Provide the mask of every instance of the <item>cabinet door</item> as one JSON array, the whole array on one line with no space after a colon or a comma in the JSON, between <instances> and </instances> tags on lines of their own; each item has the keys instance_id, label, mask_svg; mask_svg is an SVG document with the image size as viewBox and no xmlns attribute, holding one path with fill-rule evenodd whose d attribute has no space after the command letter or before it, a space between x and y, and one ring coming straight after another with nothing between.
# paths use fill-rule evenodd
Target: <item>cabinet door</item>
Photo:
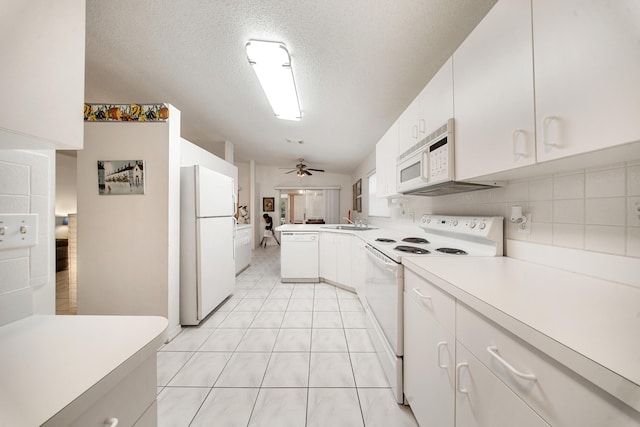
<instances>
[{"instance_id":1,"label":"cabinet door","mask_svg":"<svg viewBox=\"0 0 640 427\"><path fill-rule=\"evenodd\" d=\"M396 177L396 168L398 152L398 121L396 121L389 129L376 145L376 177L377 181L376 192L376 197L380 198L392 196L397 194Z\"/></svg>"},{"instance_id":2,"label":"cabinet door","mask_svg":"<svg viewBox=\"0 0 640 427\"><path fill-rule=\"evenodd\" d=\"M28 3L12 1L0 1L0 25L4 30L4 40L0 47L2 62L0 69L0 92L2 99L0 106L0 149L11 148L27 149L32 148L56 148L79 149L83 147L84 124L83 120L85 43L85 0L69 0L56 2L37 0Z\"/></svg>"},{"instance_id":3,"label":"cabinet door","mask_svg":"<svg viewBox=\"0 0 640 427\"><path fill-rule=\"evenodd\" d=\"M346 234L336 234L335 239L336 275L336 282L343 285L352 286L352 281L351 268L352 260L351 256L352 254L351 239L356 237Z\"/></svg>"},{"instance_id":4,"label":"cabinet door","mask_svg":"<svg viewBox=\"0 0 640 427\"><path fill-rule=\"evenodd\" d=\"M453 62L450 57L428 84L419 96L419 118L418 125L419 135L418 139L421 140L446 123L450 118L454 117L453 96Z\"/></svg>"},{"instance_id":5,"label":"cabinet door","mask_svg":"<svg viewBox=\"0 0 640 427\"><path fill-rule=\"evenodd\" d=\"M638 140L640 136L640 53L640 3L636 0L619 0L612 2L597 0L568 0L560 2L549 0L533 0L533 22L536 92L536 126L538 142L538 161L548 160Z\"/></svg>"},{"instance_id":6,"label":"cabinet door","mask_svg":"<svg viewBox=\"0 0 640 427\"><path fill-rule=\"evenodd\" d=\"M336 252L336 247L335 238L336 234L327 232L321 232L319 235L319 273L320 277L333 282L336 282L337 278Z\"/></svg>"},{"instance_id":7,"label":"cabinet door","mask_svg":"<svg viewBox=\"0 0 640 427\"><path fill-rule=\"evenodd\" d=\"M456 349L458 363L457 367L456 400L456 427L548 427L549 425L541 418L477 359L459 342Z\"/></svg>"},{"instance_id":8,"label":"cabinet door","mask_svg":"<svg viewBox=\"0 0 640 427\"><path fill-rule=\"evenodd\" d=\"M428 426L453 427L454 423L455 379L455 339L452 333L445 331L421 303L405 291L404 296L404 390L405 396L420 426Z\"/></svg>"},{"instance_id":9,"label":"cabinet door","mask_svg":"<svg viewBox=\"0 0 640 427\"><path fill-rule=\"evenodd\" d=\"M419 140L419 131L418 127L419 117L419 97L416 97L401 115L398 120L398 153L401 154L413 147Z\"/></svg>"},{"instance_id":10,"label":"cabinet door","mask_svg":"<svg viewBox=\"0 0 640 427\"><path fill-rule=\"evenodd\" d=\"M532 38L531 33L531 0L499 1L456 51L453 56L455 124L456 179L468 179L535 163L535 148Z\"/></svg>"},{"instance_id":11,"label":"cabinet door","mask_svg":"<svg viewBox=\"0 0 640 427\"><path fill-rule=\"evenodd\" d=\"M351 269L352 280L351 285L355 290L361 301L364 301L365 268L365 248L364 250L365 243L359 238L355 237L351 239Z\"/></svg>"}]
</instances>

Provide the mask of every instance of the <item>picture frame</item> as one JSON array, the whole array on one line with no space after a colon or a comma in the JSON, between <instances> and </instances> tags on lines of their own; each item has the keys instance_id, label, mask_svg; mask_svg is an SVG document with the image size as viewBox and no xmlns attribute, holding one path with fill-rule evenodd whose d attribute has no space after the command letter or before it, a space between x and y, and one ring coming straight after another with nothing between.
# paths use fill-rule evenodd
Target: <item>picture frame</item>
<instances>
[{"instance_id":1,"label":"picture frame","mask_svg":"<svg viewBox=\"0 0 640 427\"><path fill-rule=\"evenodd\" d=\"M355 210L355 211L360 212L362 211L362 207L361 205L362 199L363 198L359 197L356 199Z\"/></svg>"},{"instance_id":2,"label":"picture frame","mask_svg":"<svg viewBox=\"0 0 640 427\"><path fill-rule=\"evenodd\" d=\"M98 189L98 195L144 195L146 186L145 171L145 160L97 160L97 167Z\"/></svg>"},{"instance_id":3,"label":"picture frame","mask_svg":"<svg viewBox=\"0 0 640 427\"><path fill-rule=\"evenodd\" d=\"M264 197L263 200L263 211L266 212L274 212L275 208L275 198L271 197Z\"/></svg>"},{"instance_id":4,"label":"picture frame","mask_svg":"<svg viewBox=\"0 0 640 427\"><path fill-rule=\"evenodd\" d=\"M362 179L360 179L355 183L356 191L356 196L361 196L362 194Z\"/></svg>"}]
</instances>

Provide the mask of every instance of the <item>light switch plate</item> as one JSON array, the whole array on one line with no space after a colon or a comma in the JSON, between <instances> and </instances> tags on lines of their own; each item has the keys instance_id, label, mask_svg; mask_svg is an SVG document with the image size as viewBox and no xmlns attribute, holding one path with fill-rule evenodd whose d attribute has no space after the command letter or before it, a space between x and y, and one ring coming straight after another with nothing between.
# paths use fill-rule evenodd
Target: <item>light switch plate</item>
<instances>
[{"instance_id":1,"label":"light switch plate","mask_svg":"<svg viewBox=\"0 0 640 427\"><path fill-rule=\"evenodd\" d=\"M10 249L37 245L38 231L37 227L38 223L38 214L0 214L0 250L5 249Z\"/></svg>"}]
</instances>

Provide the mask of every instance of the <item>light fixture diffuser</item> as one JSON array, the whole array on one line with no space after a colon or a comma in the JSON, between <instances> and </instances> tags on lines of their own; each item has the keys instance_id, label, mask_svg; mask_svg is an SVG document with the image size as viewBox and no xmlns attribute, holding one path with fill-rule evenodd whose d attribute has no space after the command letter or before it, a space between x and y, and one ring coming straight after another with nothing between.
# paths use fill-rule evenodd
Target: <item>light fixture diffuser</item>
<instances>
[{"instance_id":1,"label":"light fixture diffuser","mask_svg":"<svg viewBox=\"0 0 640 427\"><path fill-rule=\"evenodd\" d=\"M249 62L252 66L276 116L281 119L290 120L301 120L301 113L288 50L283 43L278 42L251 40L246 44L246 51Z\"/></svg>"}]
</instances>

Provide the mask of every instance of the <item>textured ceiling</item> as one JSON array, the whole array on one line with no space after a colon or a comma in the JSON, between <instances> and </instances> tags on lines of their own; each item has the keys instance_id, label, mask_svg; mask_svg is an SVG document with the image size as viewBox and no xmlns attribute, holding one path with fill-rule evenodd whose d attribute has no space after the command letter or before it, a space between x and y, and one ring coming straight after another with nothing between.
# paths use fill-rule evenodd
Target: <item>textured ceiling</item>
<instances>
[{"instance_id":1,"label":"textured ceiling","mask_svg":"<svg viewBox=\"0 0 640 427\"><path fill-rule=\"evenodd\" d=\"M86 102L129 103L169 102L182 111L182 137L206 148L215 142L227 140L234 143L236 162L254 159L257 163L283 167L294 166L298 157L304 157L308 166L338 173L351 173L371 151L377 141L492 6L496 0L194 0L87 0ZM289 50L303 115L300 122L283 121L275 117L247 60L244 47L250 38L285 42ZM304 144L290 143L286 139L302 139Z\"/></svg>"}]
</instances>

